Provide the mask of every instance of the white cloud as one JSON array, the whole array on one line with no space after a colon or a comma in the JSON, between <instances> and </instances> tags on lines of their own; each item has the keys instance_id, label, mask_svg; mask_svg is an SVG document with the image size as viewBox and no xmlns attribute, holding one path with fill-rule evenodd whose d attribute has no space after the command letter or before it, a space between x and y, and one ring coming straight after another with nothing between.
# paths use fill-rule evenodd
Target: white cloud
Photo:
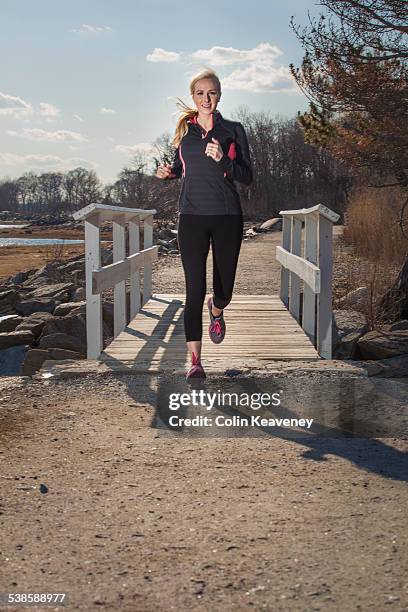
<instances>
[{"instance_id":1,"label":"white cloud","mask_svg":"<svg viewBox=\"0 0 408 612\"><path fill-rule=\"evenodd\" d=\"M115 139L112 137L107 137L107 140L110 142L114 142Z\"/></svg>"},{"instance_id":2,"label":"white cloud","mask_svg":"<svg viewBox=\"0 0 408 612\"><path fill-rule=\"evenodd\" d=\"M294 84L293 78L290 73L289 69L285 66L275 67L255 64L249 67L237 69L222 79L222 90L233 90L246 91L256 93L299 93Z\"/></svg>"},{"instance_id":3,"label":"white cloud","mask_svg":"<svg viewBox=\"0 0 408 612\"><path fill-rule=\"evenodd\" d=\"M83 158L75 157L64 159L58 156L37 154L21 155L9 153L0 153L0 166L3 165L10 167L14 167L19 173L30 170L35 171L59 171L63 172L79 166L94 170L99 165L94 162L87 160Z\"/></svg>"},{"instance_id":4,"label":"white cloud","mask_svg":"<svg viewBox=\"0 0 408 612\"><path fill-rule=\"evenodd\" d=\"M2 92L0 92L0 115L9 115L18 118L24 116L33 114L33 110L32 105L21 98L17 96L13 96Z\"/></svg>"},{"instance_id":5,"label":"white cloud","mask_svg":"<svg viewBox=\"0 0 408 612\"><path fill-rule=\"evenodd\" d=\"M72 116L79 121L82 122L84 121L83 118L82 119L79 115L75 114Z\"/></svg>"},{"instance_id":6,"label":"white cloud","mask_svg":"<svg viewBox=\"0 0 408 612\"><path fill-rule=\"evenodd\" d=\"M215 46L209 49L200 49L190 54L190 58L195 61L199 61L214 65L222 66L240 63L241 64L254 63L264 65L270 65L274 63L279 56L283 55L283 51L276 46L268 43L261 43L253 49L238 49L231 47L227 47Z\"/></svg>"},{"instance_id":7,"label":"white cloud","mask_svg":"<svg viewBox=\"0 0 408 612\"><path fill-rule=\"evenodd\" d=\"M140 143L135 145L116 145L113 150L116 152L123 153L130 155L137 153L143 153L141 152L149 153L154 150L150 143Z\"/></svg>"},{"instance_id":8,"label":"white cloud","mask_svg":"<svg viewBox=\"0 0 408 612\"><path fill-rule=\"evenodd\" d=\"M60 109L49 103L43 102L41 102L39 106L39 114L45 117L54 117L58 116L61 112Z\"/></svg>"},{"instance_id":9,"label":"white cloud","mask_svg":"<svg viewBox=\"0 0 408 612\"><path fill-rule=\"evenodd\" d=\"M113 109L109 108L102 107L99 112L103 114L117 114L117 111Z\"/></svg>"},{"instance_id":10,"label":"white cloud","mask_svg":"<svg viewBox=\"0 0 408 612\"><path fill-rule=\"evenodd\" d=\"M152 54L146 57L151 61L178 61L181 55L193 65L199 63L203 66L236 66L232 73L222 76L222 88L237 91L246 91L254 93L274 93L281 92L300 95L300 92L296 85L288 67L283 64L278 64L279 58L285 54L278 46L265 42L261 42L255 47L248 49L242 49L231 47L214 46L207 49L199 49L191 53L185 53L181 54L161 49L155 49Z\"/></svg>"},{"instance_id":11,"label":"white cloud","mask_svg":"<svg viewBox=\"0 0 408 612\"><path fill-rule=\"evenodd\" d=\"M72 29L69 31L76 33L96 34L102 32L110 31L113 29L109 26L94 26L87 24L83 24L77 29Z\"/></svg>"},{"instance_id":12,"label":"white cloud","mask_svg":"<svg viewBox=\"0 0 408 612\"><path fill-rule=\"evenodd\" d=\"M152 53L151 53L146 56L146 60L152 62L177 62L181 58L181 54L176 52L168 51L161 48L155 48Z\"/></svg>"},{"instance_id":13,"label":"white cloud","mask_svg":"<svg viewBox=\"0 0 408 612\"><path fill-rule=\"evenodd\" d=\"M70 142L68 141L86 142L87 140L85 137L78 133L67 130L58 130L53 132L36 128L24 128L19 132L12 130L8 130L7 133L9 135L36 141L53 142Z\"/></svg>"}]
</instances>

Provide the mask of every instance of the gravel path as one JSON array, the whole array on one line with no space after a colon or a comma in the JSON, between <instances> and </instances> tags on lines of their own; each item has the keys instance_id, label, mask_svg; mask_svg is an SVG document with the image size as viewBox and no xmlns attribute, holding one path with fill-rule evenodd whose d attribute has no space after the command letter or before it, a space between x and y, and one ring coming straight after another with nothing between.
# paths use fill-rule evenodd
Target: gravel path
<instances>
[{"instance_id":1,"label":"gravel path","mask_svg":"<svg viewBox=\"0 0 408 612\"><path fill-rule=\"evenodd\" d=\"M253 437L202 437L163 430L157 417L157 398L165 382L145 376L95 375L66 380L1 379L0 429L1 475L1 557L0 592L68 592L70 605L53 609L141 612L203 610L207 612L236 610L301 611L407 610L407 582L408 552L406 545L408 460L406 440L307 438L290 439L265 432ZM274 263L274 246L281 236L265 235L245 244L237 278L236 292L266 293L277 291L278 271ZM180 260L166 261L154 276L154 291L183 291ZM293 375L293 390L300 398L312 379ZM397 381L386 388L389 396L399 388ZM322 390L329 380L321 378Z\"/></svg>"}]
</instances>

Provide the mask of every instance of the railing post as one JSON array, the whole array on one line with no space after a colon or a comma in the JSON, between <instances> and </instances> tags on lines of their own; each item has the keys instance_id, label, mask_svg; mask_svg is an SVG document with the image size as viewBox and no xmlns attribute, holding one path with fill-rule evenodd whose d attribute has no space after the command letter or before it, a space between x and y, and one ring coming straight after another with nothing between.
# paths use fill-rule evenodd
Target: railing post
<instances>
[{"instance_id":1,"label":"railing post","mask_svg":"<svg viewBox=\"0 0 408 612\"><path fill-rule=\"evenodd\" d=\"M140 270L138 269L130 274L130 320L139 312L141 304L140 303ZM140 227L138 217L129 221L129 256L140 251Z\"/></svg>"},{"instance_id":2,"label":"railing post","mask_svg":"<svg viewBox=\"0 0 408 612\"><path fill-rule=\"evenodd\" d=\"M316 340L315 334L316 300L316 295L310 287L304 282L303 295L302 318L302 327L311 341L315 344ZM304 256L306 260L318 266L317 257L317 219L315 215L305 215L305 229Z\"/></svg>"},{"instance_id":3,"label":"railing post","mask_svg":"<svg viewBox=\"0 0 408 612\"><path fill-rule=\"evenodd\" d=\"M280 296L280 298L287 308L289 304L289 270L282 266L281 269ZM282 247L288 251L290 251L291 245L291 233L292 227L290 218L283 216L282 233Z\"/></svg>"},{"instance_id":4,"label":"railing post","mask_svg":"<svg viewBox=\"0 0 408 612\"><path fill-rule=\"evenodd\" d=\"M320 269L321 279L321 290L317 297L317 349L321 357L328 359L332 359L332 270L333 262L332 245L333 241L332 236L332 222L319 214L318 223L318 265Z\"/></svg>"},{"instance_id":5,"label":"railing post","mask_svg":"<svg viewBox=\"0 0 408 612\"><path fill-rule=\"evenodd\" d=\"M126 317L126 281L124 280L115 284L114 289L114 338L126 327L127 320ZM112 222L113 230L113 263L124 260L126 256L125 241L125 222L119 219Z\"/></svg>"},{"instance_id":6,"label":"railing post","mask_svg":"<svg viewBox=\"0 0 408 612\"><path fill-rule=\"evenodd\" d=\"M290 272L290 287L289 310L296 320L299 320L300 306L300 277L293 272ZM302 223L297 217L291 216L291 241L290 252L296 255L301 255L301 239Z\"/></svg>"},{"instance_id":7,"label":"railing post","mask_svg":"<svg viewBox=\"0 0 408 612\"><path fill-rule=\"evenodd\" d=\"M143 275L143 305L150 299L152 292L152 263L150 259L144 264ZM144 219L144 237L143 248L144 250L152 246L153 246L153 215L150 215Z\"/></svg>"},{"instance_id":8,"label":"railing post","mask_svg":"<svg viewBox=\"0 0 408 612\"><path fill-rule=\"evenodd\" d=\"M100 250L100 219L99 214L95 214L85 219L85 246L86 250L85 263L86 299L86 317L87 339L87 359L98 359L103 348L102 306L102 298L101 294L93 294L92 289L92 275L94 270L100 268L101 261Z\"/></svg>"}]
</instances>

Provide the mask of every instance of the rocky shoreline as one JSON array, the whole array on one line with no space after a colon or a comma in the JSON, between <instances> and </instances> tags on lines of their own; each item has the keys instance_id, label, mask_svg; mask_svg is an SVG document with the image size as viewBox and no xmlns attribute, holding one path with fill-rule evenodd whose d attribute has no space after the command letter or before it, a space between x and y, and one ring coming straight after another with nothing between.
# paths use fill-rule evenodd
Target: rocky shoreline
<instances>
[{"instance_id":1,"label":"rocky shoreline","mask_svg":"<svg viewBox=\"0 0 408 612\"><path fill-rule=\"evenodd\" d=\"M8 278L0 284L0 375L34 375L46 360L77 360L86 358L85 256L83 252L62 261L57 259L38 268L22 271ZM402 321L383 327L379 330L369 330L363 311L365 296L363 287L342 299L342 308L333 311L333 359L366 363L368 374L390 376L408 376L408 321ZM176 223L155 222L153 242L159 246L159 261L154 264L159 265L162 258L179 257ZM107 346L113 338L113 290L103 294L103 347ZM281 231L281 219L272 219L258 224L245 222L243 241L252 240L266 232ZM101 249L102 264L106 265L112 262L112 245Z\"/></svg>"}]
</instances>

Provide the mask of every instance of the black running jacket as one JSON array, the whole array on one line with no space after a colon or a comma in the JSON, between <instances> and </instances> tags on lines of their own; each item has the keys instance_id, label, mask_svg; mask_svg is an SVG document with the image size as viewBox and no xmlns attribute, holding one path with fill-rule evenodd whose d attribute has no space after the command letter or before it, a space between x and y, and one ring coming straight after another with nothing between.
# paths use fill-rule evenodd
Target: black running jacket
<instances>
[{"instance_id":1,"label":"black running jacket","mask_svg":"<svg viewBox=\"0 0 408 612\"><path fill-rule=\"evenodd\" d=\"M182 185L179 200L179 213L198 214L242 214L240 196L234 184L234 180L249 186L253 179L249 148L245 130L240 122L224 119L220 112L216 110L211 114L212 120L212 127L206 132L198 122L196 116L188 120L188 132L182 139L180 144L176 150L168 179L182 178ZM205 154L207 143L212 143L212 136L218 140L222 148L224 155L218 163L212 157Z\"/></svg>"}]
</instances>

